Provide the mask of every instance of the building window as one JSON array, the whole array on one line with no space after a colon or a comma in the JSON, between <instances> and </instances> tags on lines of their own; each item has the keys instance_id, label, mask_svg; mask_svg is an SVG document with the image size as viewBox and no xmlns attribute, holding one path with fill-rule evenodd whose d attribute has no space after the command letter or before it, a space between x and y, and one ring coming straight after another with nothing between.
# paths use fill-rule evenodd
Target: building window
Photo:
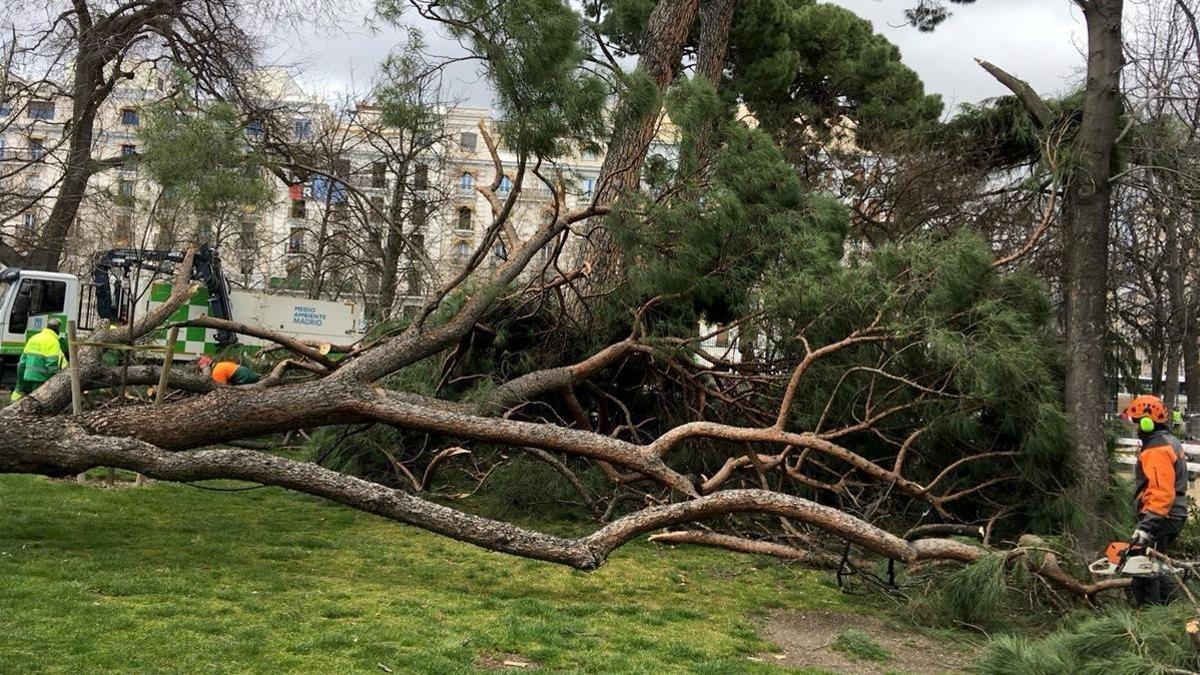
<instances>
[{"instance_id":1,"label":"building window","mask_svg":"<svg viewBox=\"0 0 1200 675\"><path fill-rule=\"evenodd\" d=\"M424 164L417 164L414 170L414 176L413 185L415 189L426 189L428 186L428 166Z\"/></svg>"},{"instance_id":2,"label":"building window","mask_svg":"<svg viewBox=\"0 0 1200 675\"><path fill-rule=\"evenodd\" d=\"M290 218L301 219L306 218L306 201L301 199L302 200L294 200L291 202L290 213Z\"/></svg>"},{"instance_id":3,"label":"building window","mask_svg":"<svg viewBox=\"0 0 1200 675\"><path fill-rule=\"evenodd\" d=\"M717 349L728 349L731 345L731 332L727 329L723 329L714 336L714 344Z\"/></svg>"},{"instance_id":4,"label":"building window","mask_svg":"<svg viewBox=\"0 0 1200 675\"><path fill-rule=\"evenodd\" d=\"M136 146L132 144L126 144L121 146L121 157L128 157L134 155L136 152Z\"/></svg>"},{"instance_id":5,"label":"building window","mask_svg":"<svg viewBox=\"0 0 1200 675\"><path fill-rule=\"evenodd\" d=\"M460 207L457 212L456 228L463 230L469 230L473 229L472 222L472 218L473 214L471 209L466 207Z\"/></svg>"},{"instance_id":6,"label":"building window","mask_svg":"<svg viewBox=\"0 0 1200 675\"><path fill-rule=\"evenodd\" d=\"M118 194L122 197L132 197L134 193L134 185L132 181L124 180L118 180Z\"/></svg>"},{"instance_id":7,"label":"building window","mask_svg":"<svg viewBox=\"0 0 1200 675\"><path fill-rule=\"evenodd\" d=\"M160 93L165 91L165 79L161 76L157 78L157 89Z\"/></svg>"},{"instance_id":8,"label":"building window","mask_svg":"<svg viewBox=\"0 0 1200 675\"><path fill-rule=\"evenodd\" d=\"M264 134L264 127L262 119L252 119L247 122L245 129L248 136L254 139L260 139Z\"/></svg>"},{"instance_id":9,"label":"building window","mask_svg":"<svg viewBox=\"0 0 1200 675\"><path fill-rule=\"evenodd\" d=\"M247 254L247 251L256 248L257 234L257 224L253 221L242 221L239 235L239 242L240 246L243 250L243 254Z\"/></svg>"},{"instance_id":10,"label":"building window","mask_svg":"<svg viewBox=\"0 0 1200 675\"><path fill-rule=\"evenodd\" d=\"M412 257L423 257L425 249L424 234L414 233L409 235L409 238L412 249L416 252L420 254L420 256L409 256Z\"/></svg>"},{"instance_id":11,"label":"building window","mask_svg":"<svg viewBox=\"0 0 1200 675\"><path fill-rule=\"evenodd\" d=\"M4 159L5 156L6 142L3 136L0 136L0 160Z\"/></svg>"},{"instance_id":12,"label":"building window","mask_svg":"<svg viewBox=\"0 0 1200 675\"><path fill-rule=\"evenodd\" d=\"M121 110L121 124L128 126L138 126L140 123L139 113L133 109L127 108Z\"/></svg>"},{"instance_id":13,"label":"building window","mask_svg":"<svg viewBox=\"0 0 1200 675\"><path fill-rule=\"evenodd\" d=\"M304 240L305 230L302 228L291 228L287 243L287 253L302 253L304 250Z\"/></svg>"},{"instance_id":14,"label":"building window","mask_svg":"<svg viewBox=\"0 0 1200 675\"><path fill-rule=\"evenodd\" d=\"M387 220L387 216L383 197L379 196L374 196L370 198L370 212L368 220L374 223L381 223Z\"/></svg>"},{"instance_id":15,"label":"building window","mask_svg":"<svg viewBox=\"0 0 1200 675\"><path fill-rule=\"evenodd\" d=\"M422 291L421 277L420 272L416 267L408 267L405 272L405 276L408 295L420 295Z\"/></svg>"},{"instance_id":16,"label":"building window","mask_svg":"<svg viewBox=\"0 0 1200 675\"><path fill-rule=\"evenodd\" d=\"M594 148L588 148L583 150L582 155L582 159L590 161L595 161L598 157L597 153Z\"/></svg>"},{"instance_id":17,"label":"building window","mask_svg":"<svg viewBox=\"0 0 1200 675\"><path fill-rule=\"evenodd\" d=\"M453 254L454 261L458 263L464 263L469 258L471 251L470 243L464 240L460 240L454 245Z\"/></svg>"},{"instance_id":18,"label":"building window","mask_svg":"<svg viewBox=\"0 0 1200 675\"><path fill-rule=\"evenodd\" d=\"M422 229L426 226L428 207L426 201L422 199L414 199L412 204L410 218L412 225L414 229Z\"/></svg>"},{"instance_id":19,"label":"building window","mask_svg":"<svg viewBox=\"0 0 1200 675\"><path fill-rule=\"evenodd\" d=\"M593 196L595 186L595 182L596 182L594 178L585 178L583 181L583 195L589 198Z\"/></svg>"},{"instance_id":20,"label":"building window","mask_svg":"<svg viewBox=\"0 0 1200 675\"><path fill-rule=\"evenodd\" d=\"M508 260L508 254L506 246L502 240L497 240L493 247L493 254L497 260L506 261Z\"/></svg>"},{"instance_id":21,"label":"building window","mask_svg":"<svg viewBox=\"0 0 1200 675\"><path fill-rule=\"evenodd\" d=\"M382 188L386 187L386 164L383 162L372 162L372 170L371 187L376 188Z\"/></svg>"},{"instance_id":22,"label":"building window","mask_svg":"<svg viewBox=\"0 0 1200 675\"><path fill-rule=\"evenodd\" d=\"M350 172L350 163L349 159L343 158L336 158L333 162L333 172L336 177L345 178L349 176Z\"/></svg>"},{"instance_id":23,"label":"building window","mask_svg":"<svg viewBox=\"0 0 1200 675\"><path fill-rule=\"evenodd\" d=\"M133 232L132 217L129 211L123 209L117 216L115 237L117 241L129 245L133 243Z\"/></svg>"},{"instance_id":24,"label":"building window","mask_svg":"<svg viewBox=\"0 0 1200 675\"><path fill-rule=\"evenodd\" d=\"M27 115L30 119L45 120L54 120L55 107L52 102L44 101L34 101L29 103L27 110Z\"/></svg>"},{"instance_id":25,"label":"building window","mask_svg":"<svg viewBox=\"0 0 1200 675\"><path fill-rule=\"evenodd\" d=\"M459 186L460 192L468 195L473 194L475 182L475 177L469 173L465 172L460 176Z\"/></svg>"},{"instance_id":26,"label":"building window","mask_svg":"<svg viewBox=\"0 0 1200 675\"><path fill-rule=\"evenodd\" d=\"M305 119L295 119L293 125L293 135L296 140L309 140L312 136L312 125L311 120Z\"/></svg>"},{"instance_id":27,"label":"building window","mask_svg":"<svg viewBox=\"0 0 1200 675\"><path fill-rule=\"evenodd\" d=\"M477 144L477 135L473 132L463 132L460 136L460 146L464 149L473 151L476 150Z\"/></svg>"},{"instance_id":28,"label":"building window","mask_svg":"<svg viewBox=\"0 0 1200 675\"><path fill-rule=\"evenodd\" d=\"M45 151L43 139L31 138L29 141L29 148L31 159L39 159L45 155Z\"/></svg>"},{"instance_id":29,"label":"building window","mask_svg":"<svg viewBox=\"0 0 1200 675\"><path fill-rule=\"evenodd\" d=\"M25 212L22 216L22 233L27 236L32 236L35 234L36 226L36 215L31 212Z\"/></svg>"},{"instance_id":30,"label":"building window","mask_svg":"<svg viewBox=\"0 0 1200 675\"><path fill-rule=\"evenodd\" d=\"M0 103L0 117L7 117L12 114L12 109L10 105L4 103Z\"/></svg>"},{"instance_id":31,"label":"building window","mask_svg":"<svg viewBox=\"0 0 1200 675\"><path fill-rule=\"evenodd\" d=\"M500 184L499 182L498 192L502 194L508 194L512 189L512 182L510 178L506 175L501 177Z\"/></svg>"}]
</instances>

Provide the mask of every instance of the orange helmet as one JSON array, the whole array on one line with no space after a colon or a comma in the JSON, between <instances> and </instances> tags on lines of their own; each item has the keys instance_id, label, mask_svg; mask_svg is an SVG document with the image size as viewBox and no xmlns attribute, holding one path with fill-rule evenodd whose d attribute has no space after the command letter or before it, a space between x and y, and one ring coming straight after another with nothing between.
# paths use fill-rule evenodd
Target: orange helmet
<instances>
[{"instance_id":1,"label":"orange helmet","mask_svg":"<svg viewBox=\"0 0 1200 675\"><path fill-rule=\"evenodd\" d=\"M1168 410L1160 398L1152 395L1141 395L1132 400L1123 413L1123 417L1135 422L1143 418L1150 418L1154 423L1165 424L1168 419Z\"/></svg>"},{"instance_id":2,"label":"orange helmet","mask_svg":"<svg viewBox=\"0 0 1200 675\"><path fill-rule=\"evenodd\" d=\"M222 361L213 367L211 375L213 380L221 384L228 384L231 377L238 368L238 364L231 361Z\"/></svg>"}]
</instances>

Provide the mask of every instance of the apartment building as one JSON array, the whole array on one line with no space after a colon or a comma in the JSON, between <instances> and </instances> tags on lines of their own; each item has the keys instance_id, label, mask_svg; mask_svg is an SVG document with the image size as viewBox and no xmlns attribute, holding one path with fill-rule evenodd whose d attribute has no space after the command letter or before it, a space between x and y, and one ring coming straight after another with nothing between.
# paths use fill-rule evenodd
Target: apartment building
<instances>
[{"instance_id":1,"label":"apartment building","mask_svg":"<svg viewBox=\"0 0 1200 675\"><path fill-rule=\"evenodd\" d=\"M504 201L515 188L518 157L504 144L501 121L485 108L456 107L439 110L440 127L417 136L378 125L378 110L366 102L339 107L303 90L285 71L271 69L255 74L260 98L273 112L270 130L258 119L246 119L247 143L257 143L268 133L284 138L316 167L270 175L273 195L267 206L202 219L164 206L163 192L133 160L93 176L69 248L66 269L84 273L96 251L114 247L173 248L192 243L209 243L222 252L230 279L237 285L320 297L369 299L380 290L380 250L387 221L401 219L406 245L399 261L396 305L416 306L430 290L461 269L480 244L492 219L492 205L479 188L496 180L496 164L486 139L492 139L502 172L495 197ZM63 130L71 115L70 101L63 96L15 100L0 106L0 195L0 236L20 247L32 243L52 206L66 151ZM172 85L169 75L147 69L121 84L100 110L93 154L97 158L136 156L144 106L167 95ZM540 174L565 185L568 209L591 200L603 159L599 153L584 150L543 163ZM520 241L549 216L553 201L550 188L527 170L511 219ZM650 152L673 161L677 143L674 126L665 120ZM497 241L486 254L484 268L496 265L508 257L511 242Z\"/></svg>"}]
</instances>

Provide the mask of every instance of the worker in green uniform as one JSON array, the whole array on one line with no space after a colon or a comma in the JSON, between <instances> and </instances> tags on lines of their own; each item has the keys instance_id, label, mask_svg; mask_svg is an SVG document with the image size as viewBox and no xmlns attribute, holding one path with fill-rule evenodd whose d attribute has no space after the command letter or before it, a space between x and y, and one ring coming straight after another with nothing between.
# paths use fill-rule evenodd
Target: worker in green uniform
<instances>
[{"instance_id":1,"label":"worker in green uniform","mask_svg":"<svg viewBox=\"0 0 1200 675\"><path fill-rule=\"evenodd\" d=\"M15 402L36 389L60 371L67 362L59 335L60 323L57 318L49 318L45 328L31 336L27 341L18 362L17 383L10 399Z\"/></svg>"}]
</instances>

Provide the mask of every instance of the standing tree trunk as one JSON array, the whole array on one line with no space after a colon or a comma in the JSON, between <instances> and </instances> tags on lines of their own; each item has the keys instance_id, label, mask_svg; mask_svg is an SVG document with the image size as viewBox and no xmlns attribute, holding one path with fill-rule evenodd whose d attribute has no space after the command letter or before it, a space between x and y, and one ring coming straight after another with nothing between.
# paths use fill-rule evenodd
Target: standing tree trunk
<instances>
[{"instance_id":1,"label":"standing tree trunk","mask_svg":"<svg viewBox=\"0 0 1200 675\"><path fill-rule=\"evenodd\" d=\"M1200 419L1196 418L1200 415L1200 375L1197 371L1200 367L1200 345L1197 327L1197 310L1196 301L1193 297L1188 299L1184 321L1185 328L1182 345L1182 351L1184 371L1184 390L1187 398L1186 409L1186 428L1188 436L1195 436L1200 435Z\"/></svg>"},{"instance_id":2,"label":"standing tree trunk","mask_svg":"<svg viewBox=\"0 0 1200 675\"><path fill-rule=\"evenodd\" d=\"M639 189L641 170L650 144L654 137L661 115L661 97L673 80L698 10L699 0L660 0L651 14L641 42L637 70L651 77L660 98L648 107L644 102L623 101L618 108L611 138L597 181L596 204L609 205L624 193ZM587 236L581 245L579 262L590 266L590 275L585 286L587 294L602 292L612 287L620 275L618 251L603 226L603 217L594 217L584 226Z\"/></svg>"},{"instance_id":3,"label":"standing tree trunk","mask_svg":"<svg viewBox=\"0 0 1200 675\"><path fill-rule=\"evenodd\" d=\"M718 91L725 67L728 45L728 41L737 0L707 0L699 9L699 37L697 53L697 76L704 78ZM712 137L713 125L711 121L703 126L698 137L697 160L699 171L705 171L715 149Z\"/></svg>"},{"instance_id":4,"label":"standing tree trunk","mask_svg":"<svg viewBox=\"0 0 1200 675\"><path fill-rule=\"evenodd\" d=\"M1150 366L1150 393L1161 397L1163 391L1162 387L1163 381L1163 350L1156 347L1152 347L1149 352Z\"/></svg>"},{"instance_id":5,"label":"standing tree trunk","mask_svg":"<svg viewBox=\"0 0 1200 675\"><path fill-rule=\"evenodd\" d=\"M1176 407L1179 392L1180 366L1181 357L1180 350L1180 345L1172 340L1168 347L1162 394L1163 403L1169 410Z\"/></svg>"},{"instance_id":6,"label":"standing tree trunk","mask_svg":"<svg viewBox=\"0 0 1200 675\"><path fill-rule=\"evenodd\" d=\"M382 272L378 318L385 319L390 317L398 294L399 271L398 264L404 248L403 225L406 221L404 211L407 188L408 160L404 159L400 164L395 185L392 191L389 212L387 233L382 252Z\"/></svg>"},{"instance_id":7,"label":"standing tree trunk","mask_svg":"<svg viewBox=\"0 0 1200 675\"><path fill-rule=\"evenodd\" d=\"M706 0L699 10L699 34L697 56L697 74L710 82L714 87L718 87L725 67L729 36L737 0Z\"/></svg>"},{"instance_id":8,"label":"standing tree trunk","mask_svg":"<svg viewBox=\"0 0 1200 675\"><path fill-rule=\"evenodd\" d=\"M98 91L105 87L102 66L93 55L85 54L75 62L72 86L72 117L69 123L67 162L56 199L35 248L31 249L20 264L35 270L56 271L91 176L94 172L92 153L94 127L98 103Z\"/></svg>"},{"instance_id":9,"label":"standing tree trunk","mask_svg":"<svg viewBox=\"0 0 1200 675\"><path fill-rule=\"evenodd\" d=\"M1123 63L1122 32L1123 0L1077 0L1083 9L1088 31L1087 75L1082 118L1077 139L1078 165L1066 192L1072 215L1068 225L1067 247L1069 251L1067 291L1068 295L1066 405L1073 424L1078 477L1073 500L1083 515L1074 533L1081 551L1092 551L1104 535L1101 502L1110 479L1104 429L1105 392L1104 381L1104 340L1108 325L1106 314L1109 229L1111 206L1111 160L1121 106L1120 74Z\"/></svg>"},{"instance_id":10,"label":"standing tree trunk","mask_svg":"<svg viewBox=\"0 0 1200 675\"><path fill-rule=\"evenodd\" d=\"M1160 217L1165 230L1166 264L1167 283L1169 292L1166 304L1169 309L1168 326L1168 355L1164 393L1164 403L1170 409L1176 408L1178 404L1181 353L1187 330L1187 303L1184 274L1179 236L1179 223L1176 213L1163 213Z\"/></svg>"}]
</instances>

